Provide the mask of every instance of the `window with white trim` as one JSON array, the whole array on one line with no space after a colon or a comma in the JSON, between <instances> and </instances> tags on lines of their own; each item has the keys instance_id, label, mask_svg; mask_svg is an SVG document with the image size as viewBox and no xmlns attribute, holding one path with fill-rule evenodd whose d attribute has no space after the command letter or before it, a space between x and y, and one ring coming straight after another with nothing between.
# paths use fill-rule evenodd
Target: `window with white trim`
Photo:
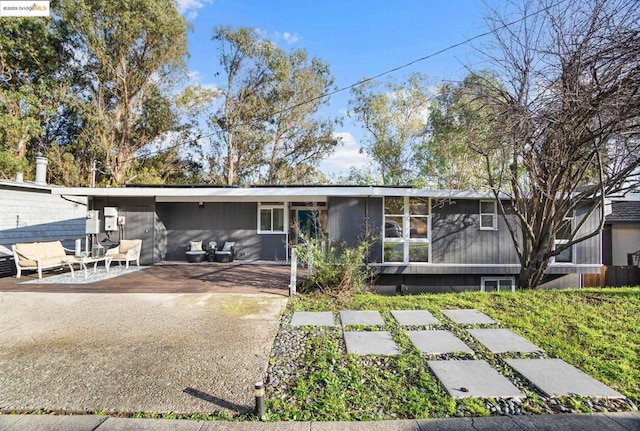
<instances>
[{"instance_id":1,"label":"window with white trim","mask_svg":"<svg viewBox=\"0 0 640 431\"><path fill-rule=\"evenodd\" d=\"M515 291L515 277L481 277L481 291L486 292Z\"/></svg>"},{"instance_id":2,"label":"window with white trim","mask_svg":"<svg viewBox=\"0 0 640 431\"><path fill-rule=\"evenodd\" d=\"M429 247L430 243L429 222L429 198L401 197L386 197L384 207L384 221L383 262L388 263L398 263L429 262Z\"/></svg>"},{"instance_id":3,"label":"window with white trim","mask_svg":"<svg viewBox=\"0 0 640 431\"><path fill-rule=\"evenodd\" d=\"M260 203L258 206L258 233L286 233L285 205L281 203L272 204L270 203Z\"/></svg>"},{"instance_id":4,"label":"window with white trim","mask_svg":"<svg viewBox=\"0 0 640 431\"><path fill-rule=\"evenodd\" d=\"M573 221L574 217L568 216L563 219L560 227L556 233L554 241L555 249L569 242L570 240L573 228ZM571 246L552 258L554 263L573 263L574 259L573 246Z\"/></svg>"},{"instance_id":5,"label":"window with white trim","mask_svg":"<svg viewBox=\"0 0 640 431\"><path fill-rule=\"evenodd\" d=\"M481 200L479 203L480 229L483 230L497 230L497 202L492 200Z\"/></svg>"}]
</instances>

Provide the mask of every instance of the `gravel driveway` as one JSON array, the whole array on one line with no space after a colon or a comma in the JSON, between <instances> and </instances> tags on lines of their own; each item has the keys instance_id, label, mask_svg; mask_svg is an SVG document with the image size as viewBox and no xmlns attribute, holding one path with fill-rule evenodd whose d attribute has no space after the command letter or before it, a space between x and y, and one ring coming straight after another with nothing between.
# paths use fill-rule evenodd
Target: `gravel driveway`
<instances>
[{"instance_id":1,"label":"gravel driveway","mask_svg":"<svg viewBox=\"0 0 640 431\"><path fill-rule=\"evenodd\" d=\"M253 384L263 378L271 348L287 298L269 295L209 294L134 294L23 293L1 292L0 297L0 411L18 411L47 410L77 412L123 412L190 413L243 412L253 408Z\"/></svg>"}]
</instances>

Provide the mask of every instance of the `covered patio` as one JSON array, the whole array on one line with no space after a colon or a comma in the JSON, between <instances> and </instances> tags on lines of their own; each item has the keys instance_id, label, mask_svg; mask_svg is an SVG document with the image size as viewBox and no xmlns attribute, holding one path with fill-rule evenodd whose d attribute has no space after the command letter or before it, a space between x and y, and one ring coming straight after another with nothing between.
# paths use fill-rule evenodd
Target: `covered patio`
<instances>
[{"instance_id":1,"label":"covered patio","mask_svg":"<svg viewBox=\"0 0 640 431\"><path fill-rule=\"evenodd\" d=\"M0 292L46 292L69 293L206 293L263 294L271 294L281 296L288 296L289 292L290 266L286 265L264 264L234 262L229 264L209 263L192 264L173 262L166 262L143 268L138 271L92 283L57 284L47 283L24 283L28 281L37 280L37 273L25 273L19 280L14 277L0 278ZM50 277L59 273L55 271L47 271L43 277Z\"/></svg>"}]
</instances>

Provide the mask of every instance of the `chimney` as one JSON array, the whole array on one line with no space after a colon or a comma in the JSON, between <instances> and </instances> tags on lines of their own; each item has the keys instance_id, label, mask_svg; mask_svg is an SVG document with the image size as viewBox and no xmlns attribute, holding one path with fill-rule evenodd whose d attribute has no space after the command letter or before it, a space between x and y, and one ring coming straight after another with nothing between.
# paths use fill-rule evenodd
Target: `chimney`
<instances>
[{"instance_id":1,"label":"chimney","mask_svg":"<svg viewBox=\"0 0 640 431\"><path fill-rule=\"evenodd\" d=\"M47 179L46 181L47 173L47 166L48 162L47 158L46 158L39 154L36 158L36 170L35 179L34 183L38 185L47 185Z\"/></svg>"}]
</instances>

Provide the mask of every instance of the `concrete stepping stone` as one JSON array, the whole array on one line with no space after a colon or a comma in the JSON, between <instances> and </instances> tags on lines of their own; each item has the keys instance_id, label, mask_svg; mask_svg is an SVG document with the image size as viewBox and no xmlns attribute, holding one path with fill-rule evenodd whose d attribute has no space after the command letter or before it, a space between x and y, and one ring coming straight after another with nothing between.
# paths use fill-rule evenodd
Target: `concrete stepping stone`
<instances>
[{"instance_id":1,"label":"concrete stepping stone","mask_svg":"<svg viewBox=\"0 0 640 431\"><path fill-rule=\"evenodd\" d=\"M427 325L438 324L439 320L432 315L429 311L423 310L398 310L394 311L391 311L391 313L399 325Z\"/></svg>"},{"instance_id":2,"label":"concrete stepping stone","mask_svg":"<svg viewBox=\"0 0 640 431\"><path fill-rule=\"evenodd\" d=\"M539 352L543 350L519 335L507 329L468 329L467 331L482 344L494 353L519 352Z\"/></svg>"},{"instance_id":3,"label":"concrete stepping stone","mask_svg":"<svg viewBox=\"0 0 640 431\"><path fill-rule=\"evenodd\" d=\"M335 325L333 313L331 312L294 312L291 321L291 326L333 326Z\"/></svg>"},{"instance_id":4,"label":"concrete stepping stone","mask_svg":"<svg viewBox=\"0 0 640 431\"><path fill-rule=\"evenodd\" d=\"M382 317L378 311L340 311L340 315L341 321L343 326L352 325L377 326L384 326L385 323Z\"/></svg>"},{"instance_id":5,"label":"concrete stepping stone","mask_svg":"<svg viewBox=\"0 0 640 431\"><path fill-rule=\"evenodd\" d=\"M378 332L358 331L351 331L349 332L344 332L344 336L347 353L354 353L362 356L369 355L376 355L391 356L399 354L399 350L390 333L383 331Z\"/></svg>"},{"instance_id":6,"label":"concrete stepping stone","mask_svg":"<svg viewBox=\"0 0 640 431\"><path fill-rule=\"evenodd\" d=\"M450 395L457 399L475 397L487 398L491 397L510 398L523 398L526 396L517 389L511 382L495 370L486 362L482 360L446 360L442 361L427 361L428 365Z\"/></svg>"},{"instance_id":7,"label":"concrete stepping stone","mask_svg":"<svg viewBox=\"0 0 640 431\"><path fill-rule=\"evenodd\" d=\"M496 324L497 322L488 316L481 312L477 310L473 309L452 309L450 310L442 310L441 312L455 323L460 324Z\"/></svg>"},{"instance_id":8,"label":"concrete stepping stone","mask_svg":"<svg viewBox=\"0 0 640 431\"><path fill-rule=\"evenodd\" d=\"M508 364L532 383L541 391L548 396L568 396L575 394L590 397L624 398L624 396L576 368L560 359L506 359Z\"/></svg>"},{"instance_id":9,"label":"concrete stepping stone","mask_svg":"<svg viewBox=\"0 0 640 431\"><path fill-rule=\"evenodd\" d=\"M424 353L431 354L441 354L457 352L473 353L473 351L462 341L449 331L443 330L430 330L426 331L406 331L411 341L418 350Z\"/></svg>"}]
</instances>

